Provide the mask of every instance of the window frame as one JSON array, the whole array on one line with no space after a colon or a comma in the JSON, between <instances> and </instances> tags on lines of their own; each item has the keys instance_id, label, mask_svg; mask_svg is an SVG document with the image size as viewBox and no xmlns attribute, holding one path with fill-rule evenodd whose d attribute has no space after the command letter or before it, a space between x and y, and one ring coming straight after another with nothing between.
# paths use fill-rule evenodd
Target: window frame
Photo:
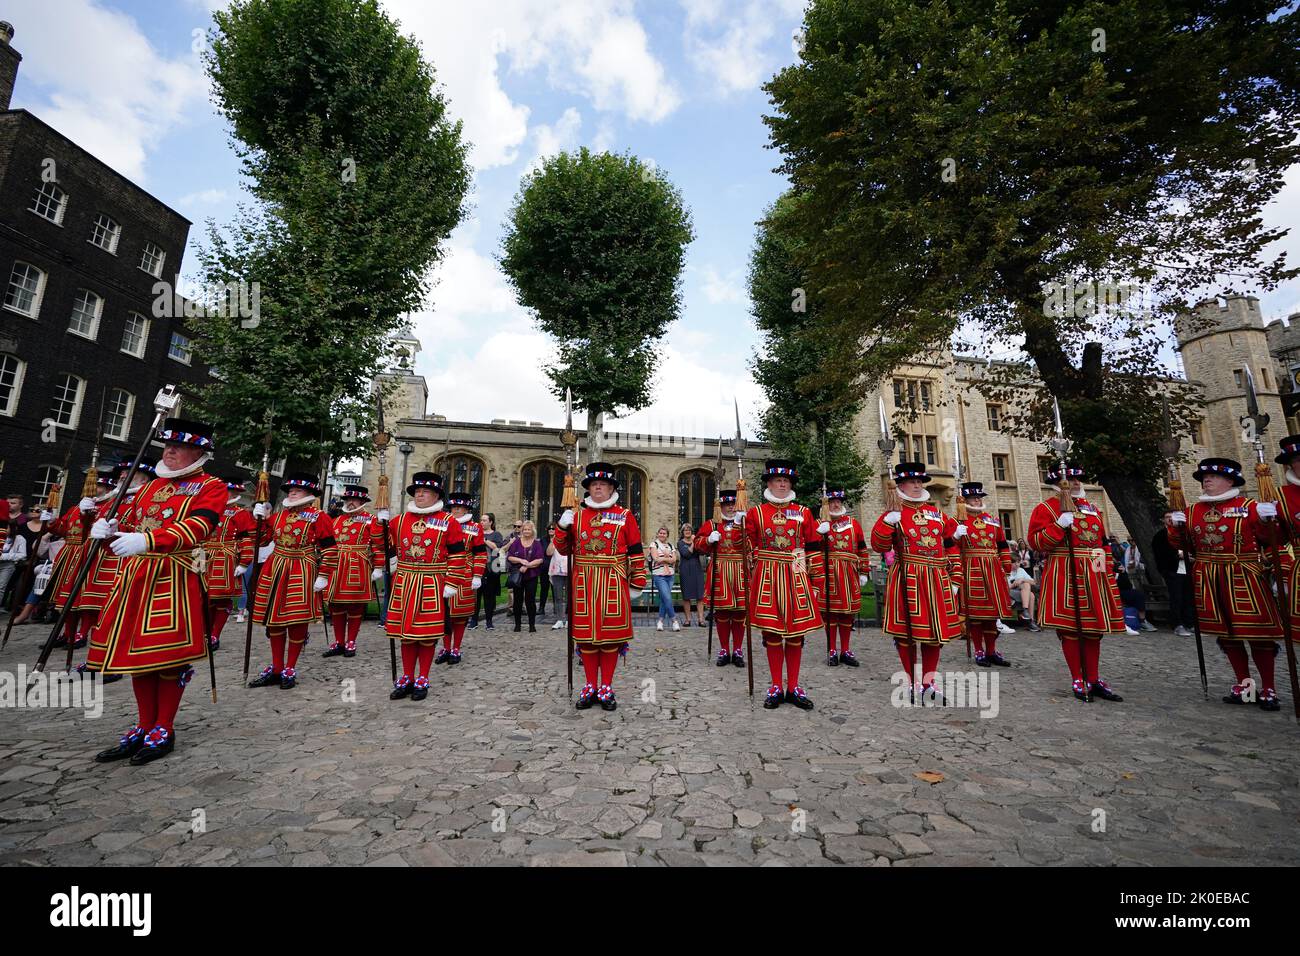
<instances>
[{"instance_id":1,"label":"window frame","mask_svg":"<svg viewBox=\"0 0 1300 956\"><path fill-rule=\"evenodd\" d=\"M166 259L166 251L152 242L146 241L141 251L141 258L138 264L138 268L157 279L162 277ZM151 248L158 252L157 263L157 272L153 271L145 267L145 258Z\"/></svg>"},{"instance_id":2,"label":"window frame","mask_svg":"<svg viewBox=\"0 0 1300 956\"><path fill-rule=\"evenodd\" d=\"M88 289L78 287L74 294L73 307L67 331L71 334L96 342L104 306L104 298ZM73 319L79 314L77 307L79 299L83 294L93 297L96 303L95 311L92 320L89 334L72 326Z\"/></svg>"},{"instance_id":3,"label":"window frame","mask_svg":"<svg viewBox=\"0 0 1300 956\"><path fill-rule=\"evenodd\" d=\"M69 197L67 191L62 189L55 181L43 181L38 187L32 201L33 205L26 209L44 220L62 228ZM37 204L46 194L46 187L53 188L59 195L56 214L53 218L36 208Z\"/></svg>"},{"instance_id":4,"label":"window frame","mask_svg":"<svg viewBox=\"0 0 1300 956\"><path fill-rule=\"evenodd\" d=\"M8 402L0 406L0 416L9 417L16 417L18 405L25 377L26 362L13 353L0 353L0 375L3 375L3 364L5 360L12 359L16 364L10 397Z\"/></svg>"},{"instance_id":5,"label":"window frame","mask_svg":"<svg viewBox=\"0 0 1300 956\"><path fill-rule=\"evenodd\" d=\"M129 310L123 329L123 336L119 351L123 353L143 360L147 351L148 338L151 320L143 314ZM143 324L143 330L140 336L140 353L133 352L125 347L128 330L133 317L139 319Z\"/></svg>"},{"instance_id":6,"label":"window frame","mask_svg":"<svg viewBox=\"0 0 1300 956\"><path fill-rule=\"evenodd\" d=\"M105 430L102 437L120 441L128 440L131 429L131 423L134 415L136 398L134 394L122 388L114 387L109 391L108 400L105 411ZM119 394L126 396L127 406L122 419L122 428L121 433L114 433L108 430L108 425L112 411L112 404Z\"/></svg>"},{"instance_id":7,"label":"window frame","mask_svg":"<svg viewBox=\"0 0 1300 956\"><path fill-rule=\"evenodd\" d=\"M43 506L49 495L50 490L57 485L62 485L63 470L60 466L51 464L38 465L37 478L37 489L32 496L34 501L39 502ZM53 472L53 480L47 480L48 476L51 471Z\"/></svg>"},{"instance_id":8,"label":"window frame","mask_svg":"<svg viewBox=\"0 0 1300 956\"><path fill-rule=\"evenodd\" d=\"M1001 453L992 453L991 456L994 479L995 483L1006 484L1014 483L1014 474L1011 465L1011 456ZM1002 474L999 477L999 465L1001 465Z\"/></svg>"},{"instance_id":9,"label":"window frame","mask_svg":"<svg viewBox=\"0 0 1300 956\"><path fill-rule=\"evenodd\" d=\"M74 431L79 427L81 414L84 403L86 380L71 373L59 373L60 379L71 379L77 382L77 389L70 423L60 423L53 413L53 405L51 409L52 414L48 417L54 424L56 428L64 428Z\"/></svg>"},{"instance_id":10,"label":"window frame","mask_svg":"<svg viewBox=\"0 0 1300 956\"><path fill-rule=\"evenodd\" d=\"M1003 411L1003 405L1000 403L988 402L986 405L986 420L989 432L1001 433L1004 416Z\"/></svg>"},{"instance_id":11,"label":"window frame","mask_svg":"<svg viewBox=\"0 0 1300 956\"><path fill-rule=\"evenodd\" d=\"M98 213L92 224L92 232L87 241L94 246L111 255L116 256L121 236L121 225L105 213ZM111 235L111 243L106 246L95 240L96 231L100 228L100 220L105 220L112 225Z\"/></svg>"},{"instance_id":12,"label":"window frame","mask_svg":"<svg viewBox=\"0 0 1300 956\"><path fill-rule=\"evenodd\" d=\"M48 273L31 263L24 260L15 259L2 306L6 310L33 320L38 319L48 278ZM37 286L32 299L32 312L26 312L9 303L9 295L14 283L14 274L20 265L35 271L38 276Z\"/></svg>"},{"instance_id":13,"label":"window frame","mask_svg":"<svg viewBox=\"0 0 1300 956\"><path fill-rule=\"evenodd\" d=\"M169 341L168 352L169 359L176 361L181 364L188 366L192 366L193 352L193 340L177 331L173 330ZM178 337L182 339L186 342L186 349L187 355L185 359L179 358L172 353Z\"/></svg>"}]
</instances>

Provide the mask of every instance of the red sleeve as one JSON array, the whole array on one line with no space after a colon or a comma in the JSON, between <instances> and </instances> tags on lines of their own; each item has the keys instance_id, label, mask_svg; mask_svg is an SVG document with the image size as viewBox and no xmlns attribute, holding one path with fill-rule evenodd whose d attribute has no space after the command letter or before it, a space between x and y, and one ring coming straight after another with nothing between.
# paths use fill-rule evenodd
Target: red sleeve
<instances>
[{"instance_id":1,"label":"red sleeve","mask_svg":"<svg viewBox=\"0 0 1300 956\"><path fill-rule=\"evenodd\" d=\"M712 521L708 520L700 528L695 537L693 545L696 552L702 553L711 551L714 546L709 544L708 540L708 535L712 532L713 528Z\"/></svg>"},{"instance_id":2,"label":"red sleeve","mask_svg":"<svg viewBox=\"0 0 1300 956\"><path fill-rule=\"evenodd\" d=\"M943 514L943 537L948 564L949 576L954 583L962 584L964 580L964 573L960 540L953 537L959 524L951 515Z\"/></svg>"},{"instance_id":3,"label":"red sleeve","mask_svg":"<svg viewBox=\"0 0 1300 956\"><path fill-rule=\"evenodd\" d=\"M235 515L233 519L233 524L236 530L237 564L247 567L251 566L254 559L256 528L256 523L250 512L241 508Z\"/></svg>"},{"instance_id":4,"label":"red sleeve","mask_svg":"<svg viewBox=\"0 0 1300 956\"><path fill-rule=\"evenodd\" d=\"M625 526L625 539L628 558L628 581L630 589L639 591L645 588L648 582L645 556L639 526L633 514L627 510Z\"/></svg>"},{"instance_id":5,"label":"red sleeve","mask_svg":"<svg viewBox=\"0 0 1300 956\"><path fill-rule=\"evenodd\" d=\"M1032 512L1027 537L1030 548L1037 551L1051 551L1065 540L1065 530L1055 523L1057 515L1050 500L1038 504Z\"/></svg>"},{"instance_id":6,"label":"red sleeve","mask_svg":"<svg viewBox=\"0 0 1300 956\"><path fill-rule=\"evenodd\" d=\"M871 546L873 550L882 554L886 553L892 550L894 546L894 538L893 527L885 523L883 513L873 525L871 536Z\"/></svg>"},{"instance_id":7,"label":"red sleeve","mask_svg":"<svg viewBox=\"0 0 1300 956\"><path fill-rule=\"evenodd\" d=\"M370 525L370 544L372 556L372 570L379 570L383 569L386 552L386 546L383 523L376 518Z\"/></svg>"},{"instance_id":8,"label":"red sleeve","mask_svg":"<svg viewBox=\"0 0 1300 956\"><path fill-rule=\"evenodd\" d=\"M485 539L480 526L470 543L471 573L473 577L482 577L486 570L487 562L487 548Z\"/></svg>"}]
</instances>

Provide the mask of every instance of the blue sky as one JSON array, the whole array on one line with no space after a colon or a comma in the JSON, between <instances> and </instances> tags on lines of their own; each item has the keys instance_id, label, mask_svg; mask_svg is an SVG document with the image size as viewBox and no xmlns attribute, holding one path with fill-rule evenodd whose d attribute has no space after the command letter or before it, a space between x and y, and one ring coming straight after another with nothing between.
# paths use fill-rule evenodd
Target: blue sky
<instances>
[{"instance_id":1,"label":"blue sky","mask_svg":"<svg viewBox=\"0 0 1300 956\"><path fill-rule=\"evenodd\" d=\"M697 237L688 250L683 313L665 338L654 405L612 425L623 430L708 436L732 430L732 399L738 397L750 432L761 395L746 366L758 337L748 315L744 276L756 220L783 187L761 118L768 105L760 87L776 70L793 61L792 35L799 25L804 0L384 0L384 6L421 45L470 141L475 175L472 215L453 235L426 308L414 317L424 350L417 367L430 381L429 411L457 419L515 418L561 425L562 414L540 370L551 348L516 302L495 264L504 220L521 178L542 156L581 146L629 151L655 162L680 189L693 215ZM194 268L192 249L208 218L229 221L243 191L225 126L212 107L197 50L217 0L9 0L0 14L16 26L14 46L25 56L13 99L193 220L186 272ZM1300 225L1300 167L1294 167L1267 221ZM1300 282L1260 299L1266 319L1300 311ZM1300 257L1300 235L1285 242L1293 261Z\"/></svg>"}]
</instances>

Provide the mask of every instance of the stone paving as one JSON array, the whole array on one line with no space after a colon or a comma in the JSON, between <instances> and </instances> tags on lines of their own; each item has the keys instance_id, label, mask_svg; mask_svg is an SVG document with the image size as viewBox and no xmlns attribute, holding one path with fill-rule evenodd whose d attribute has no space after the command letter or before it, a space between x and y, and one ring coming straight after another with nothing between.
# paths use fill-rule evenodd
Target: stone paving
<instances>
[{"instance_id":1,"label":"stone paving","mask_svg":"<svg viewBox=\"0 0 1300 956\"><path fill-rule=\"evenodd\" d=\"M297 689L241 688L242 628L232 622L218 657L219 704L210 703L206 663L188 690L179 716L177 752L149 766L97 765L89 759L134 721L129 682L110 684L99 720L73 710L0 709L0 865L659 865L1276 864L1300 864L1300 731L1289 713L1289 688L1282 714L1218 703L1231 675L1218 649L1208 648L1212 699L1201 698L1193 643L1162 632L1109 639L1103 651L1103 674L1128 699L1122 704L1075 702L1054 636L1021 630L999 645L1015 666L987 671L970 666L960 645L945 650L944 664L998 680L995 717L976 709L895 707L896 655L878 630L860 631L854 640L862 668L827 668L818 652L807 655L802 680L817 709L761 709L766 667L759 647L754 705L747 699L744 670L706 663L703 628L661 633L641 628L618 675L619 710L576 712L564 692L562 632L468 631L462 665L434 667L432 692L425 702L389 702L389 652L375 624L366 623L357 658L322 660L319 634L307 648ZM23 627L0 658L0 673L31 664L44 628ZM255 636L253 674L266 658L266 643Z\"/></svg>"}]
</instances>

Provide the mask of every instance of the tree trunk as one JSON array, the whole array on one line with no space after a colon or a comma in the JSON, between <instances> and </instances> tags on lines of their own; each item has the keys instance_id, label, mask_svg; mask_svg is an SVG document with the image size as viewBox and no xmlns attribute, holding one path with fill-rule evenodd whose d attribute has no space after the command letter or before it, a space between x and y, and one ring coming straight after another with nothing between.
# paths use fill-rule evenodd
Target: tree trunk
<instances>
[{"instance_id":1,"label":"tree trunk","mask_svg":"<svg viewBox=\"0 0 1300 956\"><path fill-rule=\"evenodd\" d=\"M1163 581L1159 573L1153 548L1153 538L1162 526L1162 507L1157 500L1153 500L1149 487L1141 480L1130 476L1115 476L1101 475L1099 481L1127 527L1134 544L1138 547L1149 576L1154 580ZM1140 588L1147 582L1133 581L1134 585Z\"/></svg>"},{"instance_id":2,"label":"tree trunk","mask_svg":"<svg viewBox=\"0 0 1300 956\"><path fill-rule=\"evenodd\" d=\"M603 449L603 429L604 411L589 411L587 419L587 462L602 461Z\"/></svg>"}]
</instances>

